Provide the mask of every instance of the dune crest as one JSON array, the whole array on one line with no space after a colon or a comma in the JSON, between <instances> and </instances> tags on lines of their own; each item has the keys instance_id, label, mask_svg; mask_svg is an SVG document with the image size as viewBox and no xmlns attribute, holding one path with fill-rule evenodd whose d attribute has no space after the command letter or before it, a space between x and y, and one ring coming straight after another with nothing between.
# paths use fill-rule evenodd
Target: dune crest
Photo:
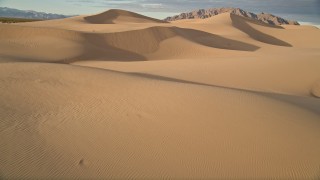
<instances>
[{"instance_id":1,"label":"dune crest","mask_svg":"<svg viewBox=\"0 0 320 180\"><path fill-rule=\"evenodd\" d=\"M160 20L141 15L133 12L122 10L114 9L112 9L107 11L96 15L88 16L84 17L85 20L90 23L95 24L107 24L126 23L167 23L164 21Z\"/></svg>"},{"instance_id":2,"label":"dune crest","mask_svg":"<svg viewBox=\"0 0 320 180\"><path fill-rule=\"evenodd\" d=\"M232 23L234 26L235 27L247 34L252 38L258 41L269 44L273 45L289 47L292 47L292 45L282 40L267 34L260 31L252 27L248 24L248 22L252 22L252 21L252 20L244 18L240 16L232 14L230 14L231 20L232 18ZM259 25L263 25L262 26L264 25L260 23ZM258 22L254 22L253 20L254 24ZM273 27L271 28L275 28L277 27ZM282 29L281 27L278 28Z\"/></svg>"}]
</instances>

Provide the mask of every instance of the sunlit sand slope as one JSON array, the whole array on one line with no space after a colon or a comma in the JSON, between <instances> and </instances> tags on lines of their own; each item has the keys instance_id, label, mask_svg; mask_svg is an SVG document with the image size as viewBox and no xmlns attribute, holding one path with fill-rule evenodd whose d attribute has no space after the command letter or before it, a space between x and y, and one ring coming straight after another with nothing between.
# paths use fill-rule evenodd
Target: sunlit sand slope
<instances>
[{"instance_id":1,"label":"sunlit sand slope","mask_svg":"<svg viewBox=\"0 0 320 180\"><path fill-rule=\"evenodd\" d=\"M226 13L206 19L181 20L169 23L122 10L111 10L100 14L56 20L9 25L0 23L0 179L50 178L127 179L191 178L198 179L319 179L320 173L320 29L307 26L272 26Z\"/></svg>"}]
</instances>

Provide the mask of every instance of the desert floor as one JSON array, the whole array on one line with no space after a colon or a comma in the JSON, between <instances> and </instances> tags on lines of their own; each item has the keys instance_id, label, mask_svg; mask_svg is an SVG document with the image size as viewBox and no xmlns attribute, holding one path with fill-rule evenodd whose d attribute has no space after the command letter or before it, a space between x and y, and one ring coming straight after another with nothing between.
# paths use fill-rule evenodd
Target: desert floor
<instances>
[{"instance_id":1,"label":"desert floor","mask_svg":"<svg viewBox=\"0 0 320 180\"><path fill-rule=\"evenodd\" d=\"M206 19L176 21L169 23L121 10L110 10L99 15L71 17L67 19L15 24L0 24L0 178L243 178L258 178L315 179L320 177L320 30L311 26L271 26L226 13Z\"/></svg>"}]
</instances>

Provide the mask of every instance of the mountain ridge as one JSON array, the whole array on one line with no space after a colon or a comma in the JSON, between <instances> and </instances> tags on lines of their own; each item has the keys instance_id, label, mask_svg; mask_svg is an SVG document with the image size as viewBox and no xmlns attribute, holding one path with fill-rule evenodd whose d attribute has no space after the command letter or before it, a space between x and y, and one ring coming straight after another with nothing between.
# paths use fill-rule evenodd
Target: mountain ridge
<instances>
[{"instance_id":1,"label":"mountain ridge","mask_svg":"<svg viewBox=\"0 0 320 180\"><path fill-rule=\"evenodd\" d=\"M224 13L228 13L233 14L252 19L257 20L264 23L274 25L282 25L286 24L291 25L301 25L296 21L288 20L278 16L276 16L272 14L261 12L263 13L257 14L238 8L210 8L208 9L200 9L189 12L183 13L170 17L165 18L164 20L167 21L173 21L185 19L204 19L220 14Z\"/></svg>"},{"instance_id":2,"label":"mountain ridge","mask_svg":"<svg viewBox=\"0 0 320 180\"><path fill-rule=\"evenodd\" d=\"M0 7L0 17L20 18L31 19L61 19L63 18L72 17L70 16L58 14L49 13L33 11L34 10L21 10L12 8L4 7Z\"/></svg>"}]
</instances>

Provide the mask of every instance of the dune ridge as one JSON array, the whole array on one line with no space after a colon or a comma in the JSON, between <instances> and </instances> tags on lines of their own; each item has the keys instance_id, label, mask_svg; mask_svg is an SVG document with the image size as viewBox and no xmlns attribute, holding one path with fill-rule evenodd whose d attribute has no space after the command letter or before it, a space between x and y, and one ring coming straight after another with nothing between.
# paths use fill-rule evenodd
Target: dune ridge
<instances>
[{"instance_id":1,"label":"dune ridge","mask_svg":"<svg viewBox=\"0 0 320 180\"><path fill-rule=\"evenodd\" d=\"M233 25L237 28L244 32L254 39L262 42L274 45L283 46L292 47L292 45L279 39L264 33L257 30L249 26L244 18L241 17L236 15L230 14L232 21ZM236 18L240 18L242 20L240 20Z\"/></svg>"},{"instance_id":2,"label":"dune ridge","mask_svg":"<svg viewBox=\"0 0 320 180\"><path fill-rule=\"evenodd\" d=\"M114 9L112 9L107 11L96 15L88 16L84 17L85 20L90 23L97 24L106 24L123 23L125 22L130 23L167 23L164 21L160 20L141 15L136 13L122 10Z\"/></svg>"},{"instance_id":3,"label":"dune ridge","mask_svg":"<svg viewBox=\"0 0 320 180\"><path fill-rule=\"evenodd\" d=\"M118 32L102 33L82 32L49 27L36 27L19 25L17 26L3 25L1 30L2 34L1 39L3 39L4 54L0 55L5 59L23 59L26 61L30 61L34 60L39 61L62 62L72 62L90 59L97 59L116 60L129 61L146 60L150 59L148 55L159 50L161 42L174 37L185 39L187 43L200 45L212 48L243 51L256 51L261 47L252 43L248 43L241 40L226 38L214 33L188 28L169 26L161 26L161 23L157 23L150 27ZM274 37L263 33L253 28L247 24L246 20L231 14L231 20L234 26L247 34L255 40L274 45L285 46L290 46L292 45ZM175 46L173 50L172 56L176 54L175 51L180 51L179 46ZM43 38L52 39L52 41L43 41ZM170 53L165 53L166 58L170 57ZM64 42L62 47L58 42ZM14 52L19 52L13 57ZM45 50L50 48L50 52ZM63 49L69 49L64 52ZM41 52L38 48L43 49ZM161 59L161 56L156 57ZM69 22L68 19L64 20Z\"/></svg>"},{"instance_id":4,"label":"dune ridge","mask_svg":"<svg viewBox=\"0 0 320 180\"><path fill-rule=\"evenodd\" d=\"M175 37L180 37L194 43L213 48L246 51L254 51L260 48L257 46L239 41L224 38L220 36L197 30L174 27L166 27L156 26L144 29L110 33L98 33L100 34L77 32L57 29L45 28L23 27L16 28L12 26L6 25L0 31L2 34L0 38L8 42L10 46L6 45L6 52L13 54L12 52L18 51L22 54L27 54L32 58L39 60L44 60L54 54L59 52L63 49L71 49L55 59L49 59L46 61L63 62L71 62L93 58L102 58L122 60L146 60L145 55L157 51L161 42L167 39ZM54 43L43 42L42 37L53 40L54 42L62 40L64 41L64 47ZM50 48L50 54L39 51L39 47L45 49ZM81 51L71 52L75 49L82 49ZM29 61L27 56L23 56L28 61ZM28 49L28 51L20 51L22 50ZM26 42L25 38L29 38ZM30 56L30 51L33 52Z\"/></svg>"},{"instance_id":5,"label":"dune ridge","mask_svg":"<svg viewBox=\"0 0 320 180\"><path fill-rule=\"evenodd\" d=\"M320 30L304 26L285 25L281 26L270 25L229 13L220 14L206 19L188 19L166 23L131 12L120 10L110 10L97 15L72 17L67 19L15 24L0 24L0 179L50 178L59 179L253 179L318 179L320 163L320 100Z\"/></svg>"}]
</instances>

